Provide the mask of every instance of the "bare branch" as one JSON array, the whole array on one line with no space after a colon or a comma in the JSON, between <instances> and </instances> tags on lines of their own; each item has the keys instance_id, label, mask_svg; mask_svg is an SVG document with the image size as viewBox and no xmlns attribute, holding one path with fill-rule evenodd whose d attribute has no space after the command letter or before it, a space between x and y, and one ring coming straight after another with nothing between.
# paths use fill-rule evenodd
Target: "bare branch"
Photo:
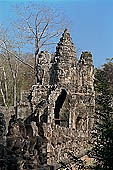
<instances>
[{"instance_id":1,"label":"bare branch","mask_svg":"<svg viewBox=\"0 0 113 170\"><path fill-rule=\"evenodd\" d=\"M14 53L8 49L2 46L1 48L13 55L17 60L28 66L33 69L34 69L31 65L25 62L18 56Z\"/></svg>"},{"instance_id":2,"label":"bare branch","mask_svg":"<svg viewBox=\"0 0 113 170\"><path fill-rule=\"evenodd\" d=\"M41 48L43 47L43 44L44 46L46 42L54 37L58 37L59 36L58 31L57 33L52 35L42 42L42 44L38 47Z\"/></svg>"},{"instance_id":3,"label":"bare branch","mask_svg":"<svg viewBox=\"0 0 113 170\"><path fill-rule=\"evenodd\" d=\"M49 20L44 27L40 36L39 41L39 43L43 35L49 24Z\"/></svg>"}]
</instances>

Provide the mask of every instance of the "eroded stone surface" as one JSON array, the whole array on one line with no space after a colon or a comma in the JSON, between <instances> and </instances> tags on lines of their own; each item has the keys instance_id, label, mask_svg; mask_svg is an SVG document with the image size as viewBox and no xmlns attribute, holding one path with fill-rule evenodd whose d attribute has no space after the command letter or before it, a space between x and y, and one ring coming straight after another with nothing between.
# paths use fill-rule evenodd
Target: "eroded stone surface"
<instances>
[{"instance_id":1,"label":"eroded stone surface","mask_svg":"<svg viewBox=\"0 0 113 170\"><path fill-rule=\"evenodd\" d=\"M26 170L31 169L35 170L40 169L50 169L50 166L55 168L61 161L66 160L70 161L70 154L79 155L86 151L90 147L89 143L90 139L90 133L93 127L94 123L95 94L94 89L94 68L91 53L86 51L81 54L80 60L78 60L73 42L67 29L66 29L63 34L56 48L56 51L54 55L51 55L46 52L41 52L38 59L38 76L39 82L33 86L29 94L24 92L21 98L20 104L18 105L17 112L17 116L13 115L8 124L7 120L8 130L7 136L5 133L5 125L2 120L3 116L0 117L2 123L0 134L2 134L1 142L1 146L2 146L0 150L3 154L2 158L2 162L6 161L7 168L16 170L16 168L22 170ZM6 146L2 143L6 142Z\"/></svg>"}]
</instances>

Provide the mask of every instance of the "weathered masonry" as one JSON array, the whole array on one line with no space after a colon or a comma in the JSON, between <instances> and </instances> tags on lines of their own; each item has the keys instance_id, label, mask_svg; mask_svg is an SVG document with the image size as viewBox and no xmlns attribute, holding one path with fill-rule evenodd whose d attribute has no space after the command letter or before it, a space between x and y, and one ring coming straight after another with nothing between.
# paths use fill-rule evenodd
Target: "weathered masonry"
<instances>
[{"instance_id":1,"label":"weathered masonry","mask_svg":"<svg viewBox=\"0 0 113 170\"><path fill-rule=\"evenodd\" d=\"M41 52L38 60L39 80L39 84L33 87L32 98L32 104L35 110L37 106L41 101L44 105L39 113L39 121L47 123L54 123L63 126L73 128L79 131L81 134L88 133L92 127L93 123L93 116L95 103L94 92L93 80L94 76L94 67L92 61L92 56L90 52L82 52L80 60L77 59L75 48L69 33L67 29L66 29L63 34L56 48L55 56L51 56L46 52Z\"/></svg>"},{"instance_id":2,"label":"weathered masonry","mask_svg":"<svg viewBox=\"0 0 113 170\"><path fill-rule=\"evenodd\" d=\"M10 161L9 153L4 151L4 158L2 162L8 157L9 162L13 161L13 157L16 159L16 164L14 164L14 167L18 166L21 170L27 169L31 169L36 170L41 168L43 169L47 169L51 167L59 166L60 162L70 158L70 153L77 155L87 150L89 146L90 133L94 125L95 94L94 89L94 68L91 53L86 51L82 53L80 59L78 59L75 48L69 33L66 28L56 48L56 51L54 55L51 55L47 52L41 52L38 58L38 64L37 68L38 72L38 81L37 85L34 85L29 93L23 92L22 97L17 109L17 118L14 114L9 122L8 131L7 137L5 138L6 132L1 133L1 141L0 141L3 146L5 142L4 150L8 148L13 156ZM2 113L0 118L4 123L4 119ZM8 117L4 114L7 120L8 125ZM72 167L76 166L72 162ZM7 166L8 168L8 163L5 163ZM5 128L5 122L4 124L4 130ZM15 144L14 141L18 141Z\"/></svg>"}]
</instances>

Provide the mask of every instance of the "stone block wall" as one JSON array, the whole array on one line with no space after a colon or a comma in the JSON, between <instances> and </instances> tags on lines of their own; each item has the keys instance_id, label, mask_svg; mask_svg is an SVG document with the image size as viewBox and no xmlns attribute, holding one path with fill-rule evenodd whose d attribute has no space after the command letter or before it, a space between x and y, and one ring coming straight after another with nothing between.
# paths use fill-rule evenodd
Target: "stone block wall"
<instances>
[{"instance_id":1,"label":"stone block wall","mask_svg":"<svg viewBox=\"0 0 113 170\"><path fill-rule=\"evenodd\" d=\"M31 109L29 105L23 104L19 105L17 107L17 114L18 112L17 117L25 120L31 113ZM9 120L11 119L11 115L14 115L15 113L15 108L12 106L8 107L2 106L0 106L0 112L3 113L4 113L4 118L6 122L6 129L8 129Z\"/></svg>"},{"instance_id":2,"label":"stone block wall","mask_svg":"<svg viewBox=\"0 0 113 170\"><path fill-rule=\"evenodd\" d=\"M69 159L70 157L70 153L71 153L77 156L83 153L83 152L87 152L87 151L90 146L88 143L89 140L90 142L90 136L87 136L87 134L82 134L78 133L75 129L62 127L58 125L49 124L45 124L43 125L44 131L44 135L47 139L48 140L47 149L47 162L49 165L54 164L54 165L59 163L63 160L65 159Z\"/></svg>"}]
</instances>

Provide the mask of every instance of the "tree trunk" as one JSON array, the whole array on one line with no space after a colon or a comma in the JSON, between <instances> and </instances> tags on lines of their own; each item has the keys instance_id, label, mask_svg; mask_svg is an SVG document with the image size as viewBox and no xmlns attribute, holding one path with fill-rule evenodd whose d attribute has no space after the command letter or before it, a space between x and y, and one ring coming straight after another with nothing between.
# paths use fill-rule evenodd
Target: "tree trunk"
<instances>
[{"instance_id":1,"label":"tree trunk","mask_svg":"<svg viewBox=\"0 0 113 170\"><path fill-rule=\"evenodd\" d=\"M5 96L1 86L1 81L0 83L0 90L3 100L5 106L7 107Z\"/></svg>"},{"instance_id":2,"label":"tree trunk","mask_svg":"<svg viewBox=\"0 0 113 170\"><path fill-rule=\"evenodd\" d=\"M39 83L38 72L38 59L39 49L38 42L37 31L36 29L36 33L35 44L35 61L34 68L35 80L35 84Z\"/></svg>"},{"instance_id":3,"label":"tree trunk","mask_svg":"<svg viewBox=\"0 0 113 170\"><path fill-rule=\"evenodd\" d=\"M16 71L18 70L14 71L14 70L11 63L10 58L8 55L8 59L11 71L13 80L13 103L15 111L16 116L17 114L17 85L16 84L17 72Z\"/></svg>"},{"instance_id":4,"label":"tree trunk","mask_svg":"<svg viewBox=\"0 0 113 170\"><path fill-rule=\"evenodd\" d=\"M16 117L17 115L17 90L16 79L16 75L15 74L17 73L14 73L13 80L13 98L14 102L13 100L14 104L14 106Z\"/></svg>"},{"instance_id":5,"label":"tree trunk","mask_svg":"<svg viewBox=\"0 0 113 170\"><path fill-rule=\"evenodd\" d=\"M17 103L17 99L16 90L17 92L16 85L16 77L17 76L13 75L13 94L14 98L13 96L14 100L14 107L16 107Z\"/></svg>"},{"instance_id":6,"label":"tree trunk","mask_svg":"<svg viewBox=\"0 0 113 170\"><path fill-rule=\"evenodd\" d=\"M4 80L5 80L4 85L5 83L5 89L6 95L5 93L6 99L7 102L8 100L8 93L7 82L6 73L4 67L3 68Z\"/></svg>"}]
</instances>

